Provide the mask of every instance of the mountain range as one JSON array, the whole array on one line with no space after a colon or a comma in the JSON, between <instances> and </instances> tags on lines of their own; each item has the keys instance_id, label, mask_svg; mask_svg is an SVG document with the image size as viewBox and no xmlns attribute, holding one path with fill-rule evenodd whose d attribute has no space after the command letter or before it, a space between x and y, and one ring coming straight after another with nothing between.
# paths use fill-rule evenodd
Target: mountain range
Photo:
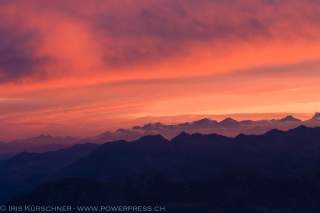
<instances>
[{"instance_id":1,"label":"mountain range","mask_svg":"<svg viewBox=\"0 0 320 213\"><path fill-rule=\"evenodd\" d=\"M134 140L145 135L155 135L159 134L169 139L173 138L181 132L208 134L218 134L231 137L234 137L240 134L263 134L272 129L288 130L303 125L313 127L320 126L320 113L316 113L313 117L307 120L303 121L290 115L279 119L265 120L246 120L238 121L230 117L220 121L213 120L208 118L204 118L196 121L176 124L163 124L158 122L156 123L149 123L142 126L135 126L129 129L119 129L114 132L109 131L90 139L99 143L104 142L118 140Z\"/></svg>"},{"instance_id":2,"label":"mountain range","mask_svg":"<svg viewBox=\"0 0 320 213\"><path fill-rule=\"evenodd\" d=\"M320 208L318 200L320 193L320 166L320 127L314 128L302 126L286 131L275 129L261 135L249 135L241 134L235 137L228 137L220 135L182 132L170 140L160 135L148 135L132 141L120 140L99 145L95 144L84 144L57 151L33 154L29 153L22 153L6 160L0 161L0 194L2 201L10 199L9 203L36 203L53 204L70 203L74 204L93 203L160 203L177 210L171 212L181 212L186 205L196 209L208 209L217 212L229 212L242 208L249 212L273 212L280 208L285 212L303 212L302 210L309 212L317 212Z\"/></svg>"},{"instance_id":3,"label":"mountain range","mask_svg":"<svg viewBox=\"0 0 320 213\"><path fill-rule=\"evenodd\" d=\"M93 137L84 138L64 137L55 137L48 135L41 135L36 137L6 142L0 142L0 159L4 159L21 152L34 152L38 153L57 150L81 143L94 143L101 144L112 141L121 140L131 141L147 135L161 135L168 139L172 139L173 138L182 132L208 134L217 134L230 137L234 137L240 134L263 134L272 129L287 130L303 125L310 127L315 127L320 126L320 113L316 113L313 117L308 120L303 121L290 115L280 119L264 120L246 120L238 121L232 118L226 118L220 121L205 118L191 122L187 122L175 124L149 123L142 126L136 126L126 129L119 129L113 132L108 131Z\"/></svg>"}]
</instances>

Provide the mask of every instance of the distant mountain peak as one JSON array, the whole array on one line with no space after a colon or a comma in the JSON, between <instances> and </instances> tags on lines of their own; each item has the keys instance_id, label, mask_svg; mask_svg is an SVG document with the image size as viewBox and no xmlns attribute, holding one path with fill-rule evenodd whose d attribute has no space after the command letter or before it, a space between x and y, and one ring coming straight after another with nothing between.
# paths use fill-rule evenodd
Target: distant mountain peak
<instances>
[{"instance_id":1,"label":"distant mountain peak","mask_svg":"<svg viewBox=\"0 0 320 213\"><path fill-rule=\"evenodd\" d=\"M278 135L284 132L276 128L274 129L272 129L265 134L266 135Z\"/></svg>"},{"instance_id":2,"label":"distant mountain peak","mask_svg":"<svg viewBox=\"0 0 320 213\"><path fill-rule=\"evenodd\" d=\"M131 129L140 130L145 130L149 131L148 130L152 131L153 130L157 130L165 127L165 125L160 122L155 122L157 123L148 123L142 126L135 126Z\"/></svg>"},{"instance_id":3,"label":"distant mountain peak","mask_svg":"<svg viewBox=\"0 0 320 213\"><path fill-rule=\"evenodd\" d=\"M158 128L163 126L162 123L158 122L154 123L149 123L144 125L143 128L147 129Z\"/></svg>"},{"instance_id":4,"label":"distant mountain peak","mask_svg":"<svg viewBox=\"0 0 320 213\"><path fill-rule=\"evenodd\" d=\"M209 119L210 118L205 118L192 122L194 125L208 126L214 124L218 123L217 122L217 121Z\"/></svg>"},{"instance_id":5,"label":"distant mountain peak","mask_svg":"<svg viewBox=\"0 0 320 213\"><path fill-rule=\"evenodd\" d=\"M320 120L320 112L316 112L312 119L313 120Z\"/></svg>"},{"instance_id":6,"label":"distant mountain peak","mask_svg":"<svg viewBox=\"0 0 320 213\"><path fill-rule=\"evenodd\" d=\"M237 125L240 123L238 121L232 118L228 117L228 118L223 119L225 120L220 121L220 124L225 125L229 125L227 126L232 125Z\"/></svg>"},{"instance_id":7,"label":"distant mountain peak","mask_svg":"<svg viewBox=\"0 0 320 213\"><path fill-rule=\"evenodd\" d=\"M194 123L198 122L202 123L200 122L211 122L211 119L208 118L204 118L196 121L194 121Z\"/></svg>"},{"instance_id":8,"label":"distant mountain peak","mask_svg":"<svg viewBox=\"0 0 320 213\"><path fill-rule=\"evenodd\" d=\"M289 115L279 120L282 122L300 122L302 121L298 119L291 115Z\"/></svg>"},{"instance_id":9,"label":"distant mountain peak","mask_svg":"<svg viewBox=\"0 0 320 213\"><path fill-rule=\"evenodd\" d=\"M171 142L175 143L176 142L184 141L190 137L190 134L186 133L188 132L183 131L182 132L172 139Z\"/></svg>"}]
</instances>

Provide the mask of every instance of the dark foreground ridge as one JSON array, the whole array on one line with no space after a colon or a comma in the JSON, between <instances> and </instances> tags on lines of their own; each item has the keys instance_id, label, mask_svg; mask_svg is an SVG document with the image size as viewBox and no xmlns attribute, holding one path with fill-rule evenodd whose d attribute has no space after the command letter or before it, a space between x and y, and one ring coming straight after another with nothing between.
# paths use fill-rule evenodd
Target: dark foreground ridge
<instances>
[{"instance_id":1,"label":"dark foreground ridge","mask_svg":"<svg viewBox=\"0 0 320 213\"><path fill-rule=\"evenodd\" d=\"M1 188L20 188L24 189L11 194L11 204L73 204L146 204L165 205L168 212L300 212L320 212L320 128L300 127L287 131L273 130L263 135L240 135L234 138L230 138L218 135L188 134L184 132L169 141L159 135L144 137L132 142L118 141L101 145L78 145L72 153L67 149L62 152L52 152L28 156L25 153L21 162L21 154L1 163ZM53 160L57 153L75 157L63 161ZM2 192L3 200L10 198L8 194Z\"/></svg>"}]
</instances>

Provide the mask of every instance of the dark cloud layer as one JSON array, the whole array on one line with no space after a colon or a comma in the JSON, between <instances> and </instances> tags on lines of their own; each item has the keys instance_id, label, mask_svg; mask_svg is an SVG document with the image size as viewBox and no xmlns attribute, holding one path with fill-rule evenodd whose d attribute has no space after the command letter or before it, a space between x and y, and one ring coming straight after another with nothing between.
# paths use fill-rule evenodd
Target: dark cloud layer
<instances>
[{"instance_id":1,"label":"dark cloud layer","mask_svg":"<svg viewBox=\"0 0 320 213\"><path fill-rule=\"evenodd\" d=\"M22 79L30 75L34 76L33 77L37 76L37 78L43 77L44 71L42 67L49 61L43 57L39 57L35 56L34 51L36 47L38 38L35 32L21 32L17 29L12 26L6 26L0 25L0 82L17 81Z\"/></svg>"},{"instance_id":2,"label":"dark cloud layer","mask_svg":"<svg viewBox=\"0 0 320 213\"><path fill-rule=\"evenodd\" d=\"M111 37L114 42L111 45L106 42L105 46L113 51L108 52L106 61L113 65L131 65L131 63L140 63L162 59L187 52L189 47L196 43L201 45L230 44L241 42L248 42L258 40L287 39L297 40L298 39L320 39L319 35L313 29L320 25L320 7L317 1L309 0L305 1L271 0L255 0L245 1L241 0L225 1L217 0L209 1L205 0L199 1L161 0L163 1L139 1L138 6L132 8L121 12L120 15L118 10L109 10L104 13L98 13L93 16L89 17L90 23L92 23L96 29L106 37Z\"/></svg>"},{"instance_id":3,"label":"dark cloud layer","mask_svg":"<svg viewBox=\"0 0 320 213\"><path fill-rule=\"evenodd\" d=\"M124 0L92 1L86 0L72 1L37 1L33 0L27 1L3 1L0 7L15 8L20 17L16 17L20 25L26 25L31 19L59 19L84 24L102 49L102 60L106 67L114 68L139 64L155 63L177 55L186 54L191 46L195 44L205 45L226 44L232 45L237 42L249 42L254 40L287 39L319 39L317 27L320 23L320 9L319 2L315 0L300 1L296 0L233 0L229 1L215 0L140 0L136 1ZM49 57L52 61L56 60L47 55L41 55L36 51L42 46L41 40L47 35L40 32L39 26L32 26L31 31L16 30L11 21L7 24L0 23L0 82L19 80L29 76L40 76L45 74L44 70ZM73 39L78 39L76 34Z\"/></svg>"}]
</instances>

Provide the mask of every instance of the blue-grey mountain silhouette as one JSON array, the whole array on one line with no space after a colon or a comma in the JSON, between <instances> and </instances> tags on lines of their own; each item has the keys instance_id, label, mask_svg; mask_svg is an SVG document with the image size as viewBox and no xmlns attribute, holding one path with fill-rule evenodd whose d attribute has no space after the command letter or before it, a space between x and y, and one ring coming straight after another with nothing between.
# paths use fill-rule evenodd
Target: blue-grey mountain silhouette
<instances>
[{"instance_id":1,"label":"blue-grey mountain silhouette","mask_svg":"<svg viewBox=\"0 0 320 213\"><path fill-rule=\"evenodd\" d=\"M129 142L122 140L104 144L96 147L90 152L83 154L81 158L75 159L67 165L62 163L59 170L50 173L49 177L37 182L40 186L25 195L17 196L8 203L28 203L59 204L63 203L80 204L91 203L98 204L119 204L140 203L145 204L156 203L165 205L172 212L194 212L200 209L203 212L233 212L237 210L241 212L259 212L261 208L268 212L282 211L295 212L316 212L320 210L319 200L320 190L319 185L320 163L320 128L310 128L303 125L288 131L272 130L262 135L247 135L241 134L233 138L213 134L205 135L197 133L193 134L183 132L170 141L159 135L146 136L134 141ZM17 156L10 161L21 158L28 160L28 156ZM47 162L42 166L49 166L54 162ZM46 181L49 183L40 184Z\"/></svg>"}]
</instances>

